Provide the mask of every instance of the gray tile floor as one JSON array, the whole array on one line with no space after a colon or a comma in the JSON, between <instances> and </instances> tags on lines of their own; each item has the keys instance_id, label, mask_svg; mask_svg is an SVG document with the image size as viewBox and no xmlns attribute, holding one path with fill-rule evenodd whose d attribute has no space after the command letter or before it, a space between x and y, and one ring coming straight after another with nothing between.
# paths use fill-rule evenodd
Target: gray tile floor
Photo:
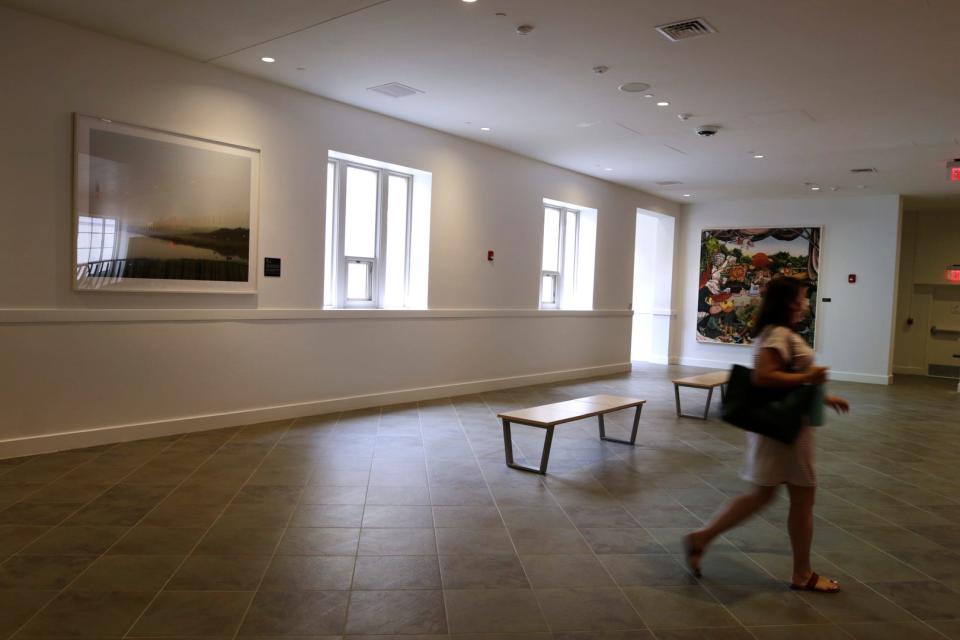
<instances>
[{"instance_id":1,"label":"gray tile floor","mask_svg":"<svg viewBox=\"0 0 960 640\"><path fill-rule=\"evenodd\" d=\"M892 387L836 384L836 391L849 396L855 411L819 430L820 491L815 552L816 569L843 582L840 595L797 594L786 589L790 560L785 500L716 544L704 560L704 578L694 580L679 557L679 538L744 486L736 477L743 434L725 424L674 418L669 376L693 370L646 366L626 375L150 440L0 462L0 638L192 638L370 636L639 640L723 639L960 638L960 398L950 382L905 378ZM498 411L596 393L633 395L648 399L636 448L598 441L594 420L558 427L547 478L505 468ZM518 426L514 431L520 457L537 458L543 432ZM631 415L607 419L613 435L626 436ZM690 407L703 397L689 392Z\"/></svg>"}]
</instances>

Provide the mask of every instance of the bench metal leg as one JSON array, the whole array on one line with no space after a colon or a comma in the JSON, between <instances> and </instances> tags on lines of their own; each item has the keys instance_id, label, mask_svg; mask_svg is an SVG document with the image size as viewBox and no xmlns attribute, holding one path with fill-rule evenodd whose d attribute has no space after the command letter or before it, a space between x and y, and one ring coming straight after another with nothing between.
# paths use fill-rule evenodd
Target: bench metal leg
<instances>
[{"instance_id":1,"label":"bench metal leg","mask_svg":"<svg viewBox=\"0 0 960 640\"><path fill-rule=\"evenodd\" d=\"M683 413L681 409L680 400L680 385L675 384L675 396L677 416L704 420L704 421L708 420L714 387L709 387L703 414L701 415L697 414ZM721 385L721 391L722 401L725 401L725 389Z\"/></svg>"},{"instance_id":2,"label":"bench metal leg","mask_svg":"<svg viewBox=\"0 0 960 640\"><path fill-rule=\"evenodd\" d=\"M546 432L545 436L544 445L539 468L532 466L521 464L514 462L511 427L511 423L505 419L503 421L503 432L505 449L506 465L511 468L545 475L546 473L553 436L554 426L545 427Z\"/></svg>"},{"instance_id":3,"label":"bench metal leg","mask_svg":"<svg viewBox=\"0 0 960 640\"><path fill-rule=\"evenodd\" d=\"M607 437L605 433L604 416L603 414L598 414L600 440L619 443L623 444L634 445L638 433L639 421L643 405L637 405L635 413L630 440L624 440L616 438Z\"/></svg>"},{"instance_id":4,"label":"bench metal leg","mask_svg":"<svg viewBox=\"0 0 960 640\"><path fill-rule=\"evenodd\" d=\"M714 389L712 386L708 391L707 399L706 402L703 416L703 420L708 420L709 412L713 393Z\"/></svg>"},{"instance_id":5,"label":"bench metal leg","mask_svg":"<svg viewBox=\"0 0 960 640\"><path fill-rule=\"evenodd\" d=\"M721 401L721 405L725 404L726 386L725 384L721 385L720 384Z\"/></svg>"}]
</instances>

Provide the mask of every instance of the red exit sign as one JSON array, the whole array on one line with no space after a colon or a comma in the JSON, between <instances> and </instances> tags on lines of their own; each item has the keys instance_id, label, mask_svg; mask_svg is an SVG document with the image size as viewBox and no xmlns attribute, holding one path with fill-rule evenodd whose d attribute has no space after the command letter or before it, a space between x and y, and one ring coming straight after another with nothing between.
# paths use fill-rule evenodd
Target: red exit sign
<instances>
[{"instance_id":1,"label":"red exit sign","mask_svg":"<svg viewBox=\"0 0 960 640\"><path fill-rule=\"evenodd\" d=\"M951 161L947 162L946 166L948 175L948 180L952 182L960 182L960 157Z\"/></svg>"}]
</instances>

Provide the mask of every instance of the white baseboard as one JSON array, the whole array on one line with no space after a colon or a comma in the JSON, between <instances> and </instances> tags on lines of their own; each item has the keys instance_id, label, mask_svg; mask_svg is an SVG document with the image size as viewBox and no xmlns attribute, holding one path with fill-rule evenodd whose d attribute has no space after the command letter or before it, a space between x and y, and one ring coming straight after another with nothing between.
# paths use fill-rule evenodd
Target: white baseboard
<instances>
[{"instance_id":1,"label":"white baseboard","mask_svg":"<svg viewBox=\"0 0 960 640\"><path fill-rule=\"evenodd\" d=\"M665 357L652 357L648 360L639 360L634 362L643 364L647 364L666 365L670 364L669 358Z\"/></svg>"},{"instance_id":2,"label":"white baseboard","mask_svg":"<svg viewBox=\"0 0 960 640\"><path fill-rule=\"evenodd\" d=\"M904 366L894 365L893 372L896 375L918 375L923 376L927 375L927 371L924 367Z\"/></svg>"},{"instance_id":3,"label":"white baseboard","mask_svg":"<svg viewBox=\"0 0 960 640\"><path fill-rule=\"evenodd\" d=\"M868 374L855 372L844 372L831 369L829 373L830 379L845 382L855 382L868 384L889 385L893 383L893 375Z\"/></svg>"},{"instance_id":4,"label":"white baseboard","mask_svg":"<svg viewBox=\"0 0 960 640\"><path fill-rule=\"evenodd\" d=\"M855 372L848 372L831 369L829 373L830 379L837 381L848 382L854 382L870 384L888 385L892 383L893 375L886 375L870 374ZM733 361L724 361L705 359L681 357L679 363L685 366L690 366L717 369L728 369L734 364L741 364L750 365L749 359L743 359L739 362Z\"/></svg>"},{"instance_id":5,"label":"white baseboard","mask_svg":"<svg viewBox=\"0 0 960 640\"><path fill-rule=\"evenodd\" d=\"M500 389L630 372L631 362L598 366L488 379L379 393L335 398L299 403L176 418L0 440L0 459L11 458L141 439L224 428L234 426L318 415L329 413L485 392Z\"/></svg>"}]
</instances>

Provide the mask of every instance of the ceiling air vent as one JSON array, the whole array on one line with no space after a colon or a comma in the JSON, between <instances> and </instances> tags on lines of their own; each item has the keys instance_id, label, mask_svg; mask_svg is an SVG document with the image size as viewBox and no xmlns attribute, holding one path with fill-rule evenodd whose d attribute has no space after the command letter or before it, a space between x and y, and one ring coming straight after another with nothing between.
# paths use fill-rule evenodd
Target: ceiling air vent
<instances>
[{"instance_id":1,"label":"ceiling air vent","mask_svg":"<svg viewBox=\"0 0 960 640\"><path fill-rule=\"evenodd\" d=\"M857 168L849 170L853 174L870 174L877 173L877 169L869 167L867 168Z\"/></svg>"},{"instance_id":2,"label":"ceiling air vent","mask_svg":"<svg viewBox=\"0 0 960 640\"><path fill-rule=\"evenodd\" d=\"M400 98L425 93L425 92L403 84L398 82L389 83L368 88L368 90L383 94L393 98Z\"/></svg>"},{"instance_id":3,"label":"ceiling air vent","mask_svg":"<svg viewBox=\"0 0 960 640\"><path fill-rule=\"evenodd\" d=\"M669 186L681 184L681 181L667 180L665 181L657 181L654 183L660 186Z\"/></svg>"},{"instance_id":4,"label":"ceiling air vent","mask_svg":"<svg viewBox=\"0 0 960 640\"><path fill-rule=\"evenodd\" d=\"M658 26L657 25L656 30L669 40L673 42L681 40L706 35L717 31L702 18L695 18Z\"/></svg>"}]
</instances>

